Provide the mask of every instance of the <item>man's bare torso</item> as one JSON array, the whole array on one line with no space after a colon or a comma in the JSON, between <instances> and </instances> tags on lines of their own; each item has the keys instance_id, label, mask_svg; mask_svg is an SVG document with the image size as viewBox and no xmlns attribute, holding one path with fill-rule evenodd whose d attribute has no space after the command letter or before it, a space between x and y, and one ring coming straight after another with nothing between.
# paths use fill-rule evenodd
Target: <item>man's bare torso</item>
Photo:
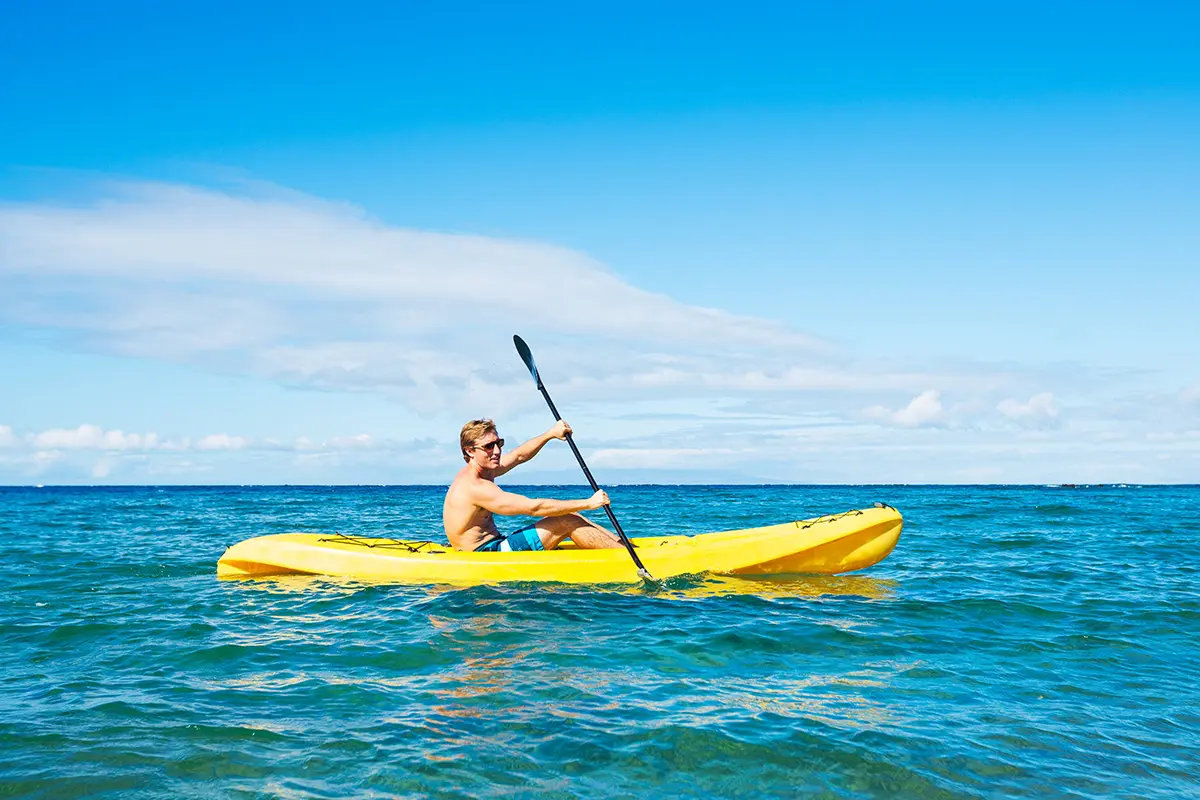
<instances>
[{"instance_id":1,"label":"man's bare torso","mask_svg":"<svg viewBox=\"0 0 1200 800\"><path fill-rule=\"evenodd\" d=\"M500 536L492 513L472 502L471 495L472 483L491 479L475 476L468 465L458 472L448 491L443 506L443 522L446 534L452 546L460 550L472 551L482 544Z\"/></svg>"}]
</instances>

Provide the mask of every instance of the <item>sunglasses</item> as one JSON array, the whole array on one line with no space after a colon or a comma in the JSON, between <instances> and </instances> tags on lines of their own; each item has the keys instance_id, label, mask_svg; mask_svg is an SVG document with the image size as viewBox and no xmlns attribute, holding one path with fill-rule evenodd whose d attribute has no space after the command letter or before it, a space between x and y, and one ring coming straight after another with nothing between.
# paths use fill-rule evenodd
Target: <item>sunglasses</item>
<instances>
[{"instance_id":1,"label":"sunglasses","mask_svg":"<svg viewBox=\"0 0 1200 800\"><path fill-rule=\"evenodd\" d=\"M486 451L490 451L494 448L498 450L502 449L506 441L502 438L499 439L483 444L474 445L473 449L481 449Z\"/></svg>"}]
</instances>

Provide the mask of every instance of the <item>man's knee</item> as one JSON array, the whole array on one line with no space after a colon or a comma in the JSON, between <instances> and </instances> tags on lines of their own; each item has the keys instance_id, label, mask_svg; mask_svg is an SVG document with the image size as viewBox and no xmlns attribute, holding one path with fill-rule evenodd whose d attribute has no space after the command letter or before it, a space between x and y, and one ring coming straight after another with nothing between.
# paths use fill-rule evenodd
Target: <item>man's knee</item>
<instances>
[{"instance_id":1,"label":"man's knee","mask_svg":"<svg viewBox=\"0 0 1200 800\"><path fill-rule=\"evenodd\" d=\"M555 522L556 518L544 518L537 523L534 529L537 533L542 543L544 550L550 550L555 548L564 540L569 536L569 529L558 526Z\"/></svg>"}]
</instances>

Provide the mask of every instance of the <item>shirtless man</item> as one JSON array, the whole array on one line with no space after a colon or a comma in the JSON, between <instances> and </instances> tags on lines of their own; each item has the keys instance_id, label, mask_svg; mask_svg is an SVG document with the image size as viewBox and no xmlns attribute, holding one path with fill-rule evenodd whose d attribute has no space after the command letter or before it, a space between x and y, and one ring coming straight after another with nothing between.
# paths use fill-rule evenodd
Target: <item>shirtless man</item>
<instances>
[{"instance_id":1,"label":"shirtless man","mask_svg":"<svg viewBox=\"0 0 1200 800\"><path fill-rule=\"evenodd\" d=\"M487 552L506 552L524 550L551 550L569 537L580 548L613 548L622 546L616 534L591 522L576 512L598 509L609 503L608 495L601 489L588 499L576 500L535 499L502 490L493 480L532 458L552 439L565 439L572 428L563 420L548 431L524 443L509 453L502 455L504 440L499 437L492 419L480 419L465 423L460 434L460 446L466 465L456 476L449 488L443 505L443 523L450 542L457 550ZM537 516L541 519L506 536L498 531L493 514Z\"/></svg>"}]
</instances>

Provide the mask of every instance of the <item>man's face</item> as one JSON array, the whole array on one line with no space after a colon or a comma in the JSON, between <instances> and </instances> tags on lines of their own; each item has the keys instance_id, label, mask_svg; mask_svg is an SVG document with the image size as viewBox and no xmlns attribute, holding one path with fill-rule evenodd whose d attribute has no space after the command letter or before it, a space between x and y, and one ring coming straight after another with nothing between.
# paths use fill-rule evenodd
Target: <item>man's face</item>
<instances>
[{"instance_id":1,"label":"man's face","mask_svg":"<svg viewBox=\"0 0 1200 800\"><path fill-rule=\"evenodd\" d=\"M486 434L472 446L471 453L472 461L481 467L491 469L499 467L504 441L495 431Z\"/></svg>"}]
</instances>

